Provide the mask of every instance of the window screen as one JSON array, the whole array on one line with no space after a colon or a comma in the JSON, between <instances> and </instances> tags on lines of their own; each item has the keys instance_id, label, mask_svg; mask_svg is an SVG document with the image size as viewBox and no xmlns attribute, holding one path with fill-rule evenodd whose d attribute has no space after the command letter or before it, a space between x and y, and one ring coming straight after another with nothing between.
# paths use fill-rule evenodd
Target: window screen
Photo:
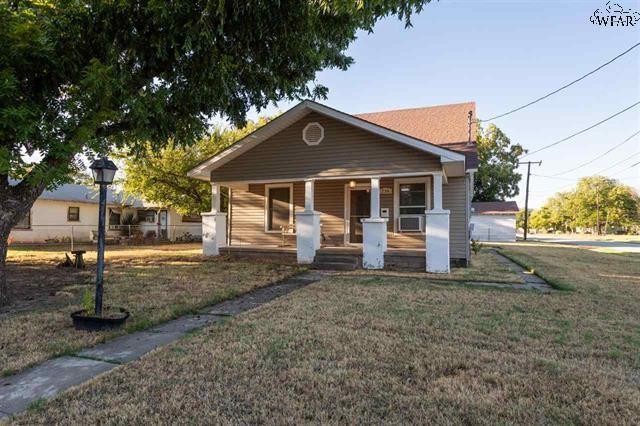
<instances>
[{"instance_id":1,"label":"window screen","mask_svg":"<svg viewBox=\"0 0 640 426\"><path fill-rule=\"evenodd\" d=\"M426 207L426 200L425 183L405 183L399 185L399 215L407 215L424 214Z\"/></svg>"}]
</instances>

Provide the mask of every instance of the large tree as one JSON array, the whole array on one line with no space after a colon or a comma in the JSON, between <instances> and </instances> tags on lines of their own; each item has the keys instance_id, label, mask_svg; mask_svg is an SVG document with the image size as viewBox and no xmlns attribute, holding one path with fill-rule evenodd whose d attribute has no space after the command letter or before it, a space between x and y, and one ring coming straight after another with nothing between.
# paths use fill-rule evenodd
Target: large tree
<instances>
[{"instance_id":1,"label":"large tree","mask_svg":"<svg viewBox=\"0 0 640 426\"><path fill-rule=\"evenodd\" d=\"M354 2L337 0L232 1L228 0L176 1L130 0L0 0L0 305L7 302L5 263L9 230L23 217L43 190L63 183L77 166L74 160L82 153L91 157L124 148L131 156L144 152L148 146L161 150L170 140L179 145L191 144L202 136L209 118L219 113L237 125L244 125L246 112L253 106L259 110L275 100L325 96L328 88L312 84L318 71L328 68L347 69L353 61L345 51L360 29L371 30L379 18L394 14L409 24L410 17L430 0L371 0ZM9 176L21 181L16 186L9 185Z\"/></svg>"},{"instance_id":2,"label":"large tree","mask_svg":"<svg viewBox=\"0 0 640 426\"><path fill-rule=\"evenodd\" d=\"M534 211L531 217L531 228L561 231L575 231L577 227L593 229L597 233L606 232L611 227L629 228L640 224L640 197L633 189L613 179L600 176L592 176L581 179L573 190L556 194L547 201L544 206Z\"/></svg>"},{"instance_id":3,"label":"large tree","mask_svg":"<svg viewBox=\"0 0 640 426\"><path fill-rule=\"evenodd\" d=\"M262 117L258 122L249 121L243 128L227 128L217 125L208 136L189 146L177 145L172 142L159 151L149 150L146 155L136 156L125 156L124 161L125 166L123 184L125 192L129 194L142 196L145 200L159 205L173 207L181 214L192 214L210 210L211 204L211 187L209 183L187 177L187 172L200 163L210 158L218 152L247 135L269 120Z\"/></svg>"},{"instance_id":4,"label":"large tree","mask_svg":"<svg viewBox=\"0 0 640 426\"><path fill-rule=\"evenodd\" d=\"M517 172L518 158L527 151L521 145L514 143L494 124L490 124L486 129L479 128L477 139L477 145L479 161L478 171L475 176L474 195L474 201L501 201L518 195L519 191L518 185L522 176Z\"/></svg>"}]
</instances>

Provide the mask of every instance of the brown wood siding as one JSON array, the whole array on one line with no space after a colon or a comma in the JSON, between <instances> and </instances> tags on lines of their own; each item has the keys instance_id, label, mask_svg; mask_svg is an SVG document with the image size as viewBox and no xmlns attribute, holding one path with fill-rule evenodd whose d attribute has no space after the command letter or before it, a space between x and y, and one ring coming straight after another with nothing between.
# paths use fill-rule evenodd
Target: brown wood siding
<instances>
[{"instance_id":1,"label":"brown wood siding","mask_svg":"<svg viewBox=\"0 0 640 426\"><path fill-rule=\"evenodd\" d=\"M315 183L314 200L314 206L315 210L321 212L321 229L323 236L323 245L335 245L340 246L344 244L344 194L345 186L349 181L337 180L329 181L318 181Z\"/></svg>"},{"instance_id":2,"label":"brown wood siding","mask_svg":"<svg viewBox=\"0 0 640 426\"><path fill-rule=\"evenodd\" d=\"M443 184L443 208L450 210L450 258L466 259L468 242L467 233L468 227L466 210L467 188L467 181L465 177L448 178L448 184Z\"/></svg>"},{"instance_id":3,"label":"brown wood siding","mask_svg":"<svg viewBox=\"0 0 640 426\"><path fill-rule=\"evenodd\" d=\"M232 197L231 245L280 245L282 240L280 233L265 233L264 228L264 204L265 184L250 184L247 190L234 189ZM330 180L328 181L317 181L315 185L315 210L321 212L322 231L324 238L323 245L336 246L344 245L344 210L345 186L350 181L344 180ZM467 236L466 193L466 178L449 178L449 183L443 186L443 207L450 210L450 252L451 258L466 259L468 240ZM393 233L394 212L393 207L393 178L381 179L381 188L391 188L392 194L381 194L381 208L390 208L390 216L388 226L388 248L406 248L425 249L425 236L421 233ZM304 182L295 182L293 189L294 211L304 210ZM290 236L286 238L288 244L295 246L295 236ZM356 182L366 182L361 179Z\"/></svg>"},{"instance_id":4,"label":"brown wood siding","mask_svg":"<svg viewBox=\"0 0 640 426\"><path fill-rule=\"evenodd\" d=\"M297 180L309 177L331 177L349 175L370 175L396 173L416 173L442 170L438 157L351 126L317 113L311 113L289 127L212 172L211 177L212 182L259 181L281 179ZM319 122L324 128L324 139L318 146L308 146L302 139L303 128L310 122Z\"/></svg>"},{"instance_id":5,"label":"brown wood siding","mask_svg":"<svg viewBox=\"0 0 640 426\"><path fill-rule=\"evenodd\" d=\"M232 200L232 211L230 229L231 236L230 237L231 245L278 245L282 243L282 237L280 233L269 233L265 232L265 184L249 184L247 190L237 189L233 189ZM293 192L294 212L304 208L304 182L295 182L293 185ZM295 237L289 235L287 242L295 245Z\"/></svg>"}]
</instances>

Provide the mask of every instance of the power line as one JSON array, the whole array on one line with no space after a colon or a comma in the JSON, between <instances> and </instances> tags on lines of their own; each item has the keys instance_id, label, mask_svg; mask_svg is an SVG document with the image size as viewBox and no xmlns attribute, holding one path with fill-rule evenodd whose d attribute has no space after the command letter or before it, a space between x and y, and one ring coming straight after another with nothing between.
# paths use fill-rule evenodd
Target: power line
<instances>
[{"instance_id":1,"label":"power line","mask_svg":"<svg viewBox=\"0 0 640 426\"><path fill-rule=\"evenodd\" d=\"M546 175L534 174L532 173L533 176L551 179L561 180L566 181L570 181L574 182L580 179L578 178L563 178L550 175Z\"/></svg>"},{"instance_id":2,"label":"power line","mask_svg":"<svg viewBox=\"0 0 640 426\"><path fill-rule=\"evenodd\" d=\"M639 155L640 153L640 151L639 151L622 160L615 163L595 173L595 175L598 175L615 167L620 164L629 160L637 155Z\"/></svg>"},{"instance_id":3,"label":"power line","mask_svg":"<svg viewBox=\"0 0 640 426\"><path fill-rule=\"evenodd\" d=\"M524 105L514 109L490 118L485 120L478 119L477 121L482 122L491 121L505 116L514 113L532 105L545 99L567 88L591 75L625 55L640 45L640 43L637 43L628 49L600 66L575 80L551 92L528 103Z\"/></svg>"},{"instance_id":4,"label":"power line","mask_svg":"<svg viewBox=\"0 0 640 426\"><path fill-rule=\"evenodd\" d=\"M640 130L630 136L620 143L611 148L602 154L594 158L575 167L562 172L557 173L551 176L558 176L566 174L579 169L596 161L601 159L604 156L608 154L623 145L634 137L640 134Z\"/></svg>"},{"instance_id":5,"label":"power line","mask_svg":"<svg viewBox=\"0 0 640 426\"><path fill-rule=\"evenodd\" d=\"M628 170L639 165L640 165L640 161L633 164L627 168L620 171L610 176L615 176Z\"/></svg>"},{"instance_id":6,"label":"power line","mask_svg":"<svg viewBox=\"0 0 640 426\"><path fill-rule=\"evenodd\" d=\"M577 132L569 136L538 149L531 152L525 154L519 158L524 158L532 155L557 145L568 140L573 138L594 128L608 121L640 104L640 101L639 101L624 109L598 122L597 123Z\"/></svg>"}]
</instances>

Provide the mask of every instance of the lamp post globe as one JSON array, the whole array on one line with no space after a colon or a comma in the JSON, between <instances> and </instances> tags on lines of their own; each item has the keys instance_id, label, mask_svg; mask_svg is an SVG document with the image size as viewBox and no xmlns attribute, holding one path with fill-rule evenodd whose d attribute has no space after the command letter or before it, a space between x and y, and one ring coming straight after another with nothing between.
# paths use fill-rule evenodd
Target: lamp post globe
<instances>
[{"instance_id":1,"label":"lamp post globe","mask_svg":"<svg viewBox=\"0 0 640 426\"><path fill-rule=\"evenodd\" d=\"M91 164L90 168L94 179L94 183L98 185L108 185L112 184L115 176L116 171L118 170L115 164L110 160L106 156L96 160Z\"/></svg>"},{"instance_id":2,"label":"lamp post globe","mask_svg":"<svg viewBox=\"0 0 640 426\"><path fill-rule=\"evenodd\" d=\"M98 231L97 254L96 288L95 295L95 315L102 316L104 259L105 239L105 221L107 198L107 186L113 183L116 171L118 170L115 164L105 156L96 160L91 164L90 168L92 172L95 184L99 185L99 210Z\"/></svg>"}]
</instances>

